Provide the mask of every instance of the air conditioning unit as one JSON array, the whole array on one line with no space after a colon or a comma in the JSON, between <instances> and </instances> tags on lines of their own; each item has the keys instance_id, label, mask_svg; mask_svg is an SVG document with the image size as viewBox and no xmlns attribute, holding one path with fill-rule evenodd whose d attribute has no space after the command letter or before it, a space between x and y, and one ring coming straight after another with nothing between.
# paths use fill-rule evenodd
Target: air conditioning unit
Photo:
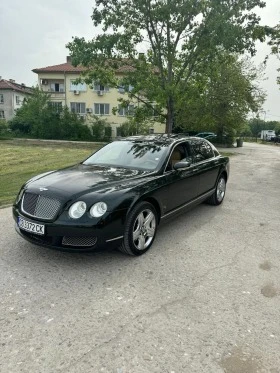
<instances>
[{"instance_id":1,"label":"air conditioning unit","mask_svg":"<svg viewBox=\"0 0 280 373\"><path fill-rule=\"evenodd\" d=\"M88 108L86 109L87 113L92 113L92 108Z\"/></svg>"},{"instance_id":2,"label":"air conditioning unit","mask_svg":"<svg viewBox=\"0 0 280 373\"><path fill-rule=\"evenodd\" d=\"M97 93L99 96L103 96L104 92L105 91L99 91L101 90L97 91Z\"/></svg>"},{"instance_id":3,"label":"air conditioning unit","mask_svg":"<svg viewBox=\"0 0 280 373\"><path fill-rule=\"evenodd\" d=\"M77 95L81 94L80 93L80 91L74 90L74 94Z\"/></svg>"},{"instance_id":4,"label":"air conditioning unit","mask_svg":"<svg viewBox=\"0 0 280 373\"><path fill-rule=\"evenodd\" d=\"M46 79L42 79L42 85L48 85L48 80Z\"/></svg>"}]
</instances>

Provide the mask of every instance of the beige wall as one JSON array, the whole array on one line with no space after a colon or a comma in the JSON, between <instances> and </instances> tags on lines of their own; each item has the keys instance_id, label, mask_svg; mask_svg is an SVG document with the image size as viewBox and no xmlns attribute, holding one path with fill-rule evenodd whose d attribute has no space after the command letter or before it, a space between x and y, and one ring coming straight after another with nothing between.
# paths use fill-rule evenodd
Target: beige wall
<instances>
[{"instance_id":1,"label":"beige wall","mask_svg":"<svg viewBox=\"0 0 280 373\"><path fill-rule=\"evenodd\" d=\"M86 90L84 91L79 91L79 94L75 94L70 88L71 80L75 80L80 75L76 73L40 73L38 77L39 79L39 86L45 91L50 92L52 101L60 102L64 105L66 104L70 108L70 102L85 103L86 109L94 114L94 104L110 104L109 115L102 115L101 117L106 120L111 124L113 132L113 137L116 136L116 128L126 121L127 118L118 114L114 115L112 112L113 107L118 107L118 98L126 96L123 94L119 93L117 89L111 89L107 92L104 91L102 96L87 85ZM65 92L51 92L51 84L52 82L64 83ZM159 133L163 133L165 129L165 126L159 123L155 123L154 128L154 132ZM41 80L47 80L48 84L43 85Z\"/></svg>"}]
</instances>

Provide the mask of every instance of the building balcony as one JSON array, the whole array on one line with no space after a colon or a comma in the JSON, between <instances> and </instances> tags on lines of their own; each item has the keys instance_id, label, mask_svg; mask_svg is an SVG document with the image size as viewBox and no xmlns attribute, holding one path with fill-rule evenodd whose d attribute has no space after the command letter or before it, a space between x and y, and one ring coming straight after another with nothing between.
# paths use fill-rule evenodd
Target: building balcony
<instances>
[{"instance_id":1,"label":"building balcony","mask_svg":"<svg viewBox=\"0 0 280 373\"><path fill-rule=\"evenodd\" d=\"M65 99L66 95L65 97L65 91L61 92L48 92L50 95L52 100L53 99Z\"/></svg>"}]
</instances>

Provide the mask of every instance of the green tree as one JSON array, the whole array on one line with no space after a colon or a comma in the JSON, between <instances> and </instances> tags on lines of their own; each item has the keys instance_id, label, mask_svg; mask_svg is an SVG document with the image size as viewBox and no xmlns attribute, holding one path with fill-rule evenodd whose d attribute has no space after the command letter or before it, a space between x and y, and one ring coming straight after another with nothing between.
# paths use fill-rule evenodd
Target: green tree
<instances>
[{"instance_id":1,"label":"green tree","mask_svg":"<svg viewBox=\"0 0 280 373\"><path fill-rule=\"evenodd\" d=\"M253 135L253 136L257 137L259 136L261 131L264 130L275 130L276 133L280 132L280 122L276 121L264 121L266 120L260 118L259 114L257 114L257 116L248 120L248 124L250 128Z\"/></svg>"},{"instance_id":2,"label":"green tree","mask_svg":"<svg viewBox=\"0 0 280 373\"><path fill-rule=\"evenodd\" d=\"M94 141L108 141L111 139L112 133L112 129L110 125L107 120L95 115L88 115L87 121Z\"/></svg>"},{"instance_id":3,"label":"green tree","mask_svg":"<svg viewBox=\"0 0 280 373\"><path fill-rule=\"evenodd\" d=\"M84 123L83 119L79 117L74 113L71 113L67 107L54 106L50 99L50 95L37 87L33 89L33 94L23 103L22 107L18 109L14 118L10 121L9 126L12 131L17 134L22 135L45 139L58 139L81 140L93 140L89 128Z\"/></svg>"},{"instance_id":4,"label":"green tree","mask_svg":"<svg viewBox=\"0 0 280 373\"><path fill-rule=\"evenodd\" d=\"M21 133L27 135L41 137L43 132L44 124L49 119L51 110L48 105L50 98L48 94L42 91L37 87L33 89L33 94L26 98L21 108L17 109L15 117L10 121L10 128L15 132Z\"/></svg>"},{"instance_id":5,"label":"green tree","mask_svg":"<svg viewBox=\"0 0 280 373\"><path fill-rule=\"evenodd\" d=\"M180 127L189 130L197 129L197 131L210 130L216 133L221 140L224 134L230 135L230 137L243 132L247 124L246 117L250 111L257 112L261 107L264 101L265 95L258 85L258 81L261 77L262 71L258 71L247 58L240 59L236 54L221 52L212 59L205 61L201 68L201 73L195 77L188 95L184 97L184 100L178 108L178 123Z\"/></svg>"},{"instance_id":6,"label":"green tree","mask_svg":"<svg viewBox=\"0 0 280 373\"><path fill-rule=\"evenodd\" d=\"M149 134L150 127L151 128L153 128L153 122L148 118L140 118L140 121L137 117L131 116L133 117L128 118L126 122L123 123L120 127L120 135L124 137L133 135L137 135L139 134L144 135Z\"/></svg>"},{"instance_id":7,"label":"green tree","mask_svg":"<svg viewBox=\"0 0 280 373\"><path fill-rule=\"evenodd\" d=\"M275 54L280 61L280 23L274 27L272 33L271 39L269 43L269 44L271 47L271 51L274 56ZM280 76L278 76L277 78L277 82L280 86ZM280 68L278 68L277 71L280 72Z\"/></svg>"},{"instance_id":8,"label":"green tree","mask_svg":"<svg viewBox=\"0 0 280 373\"><path fill-rule=\"evenodd\" d=\"M260 19L254 12L255 7L265 7L265 2L261 0L207 0L203 1L189 0L136 0L132 1L122 0L96 0L92 16L93 23L97 27L102 26L102 33L87 42L84 38L75 37L68 45L74 65L81 64L89 68L84 76L84 80L89 83L98 80L113 87L118 87L123 85L117 78L115 74L116 70L123 73L125 84L134 87L127 92L129 98L135 98L144 104L150 106L155 101L158 106L158 114L166 121L166 132L170 133L176 120L176 102L180 97L182 84L187 92L191 80L195 75L202 60L210 59L222 50L239 53L247 51L253 55L255 51L255 40L264 41L266 34L270 32L269 28L259 26ZM138 50L145 48L145 56L138 55Z\"/></svg>"}]
</instances>

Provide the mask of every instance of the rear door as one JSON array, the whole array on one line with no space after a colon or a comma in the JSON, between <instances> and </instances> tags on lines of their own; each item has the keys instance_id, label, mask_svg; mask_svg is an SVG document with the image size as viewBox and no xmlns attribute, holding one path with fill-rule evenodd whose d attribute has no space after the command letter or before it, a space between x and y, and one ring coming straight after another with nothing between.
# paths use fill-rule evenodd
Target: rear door
<instances>
[{"instance_id":1,"label":"rear door","mask_svg":"<svg viewBox=\"0 0 280 373\"><path fill-rule=\"evenodd\" d=\"M199 195L199 173L197 168L193 162L193 159L190 148L187 142L179 144L172 149L164 175L166 188L163 196L164 204L164 212L167 213L191 201ZM175 170L174 165L180 161L187 161L191 164L186 168Z\"/></svg>"},{"instance_id":2,"label":"rear door","mask_svg":"<svg viewBox=\"0 0 280 373\"><path fill-rule=\"evenodd\" d=\"M215 186L219 171L220 165L219 157L216 156L212 147L206 140L202 139L191 139L190 144L192 151L193 161L194 165L198 172L200 177L199 184L199 195L203 194L214 188Z\"/></svg>"}]
</instances>

